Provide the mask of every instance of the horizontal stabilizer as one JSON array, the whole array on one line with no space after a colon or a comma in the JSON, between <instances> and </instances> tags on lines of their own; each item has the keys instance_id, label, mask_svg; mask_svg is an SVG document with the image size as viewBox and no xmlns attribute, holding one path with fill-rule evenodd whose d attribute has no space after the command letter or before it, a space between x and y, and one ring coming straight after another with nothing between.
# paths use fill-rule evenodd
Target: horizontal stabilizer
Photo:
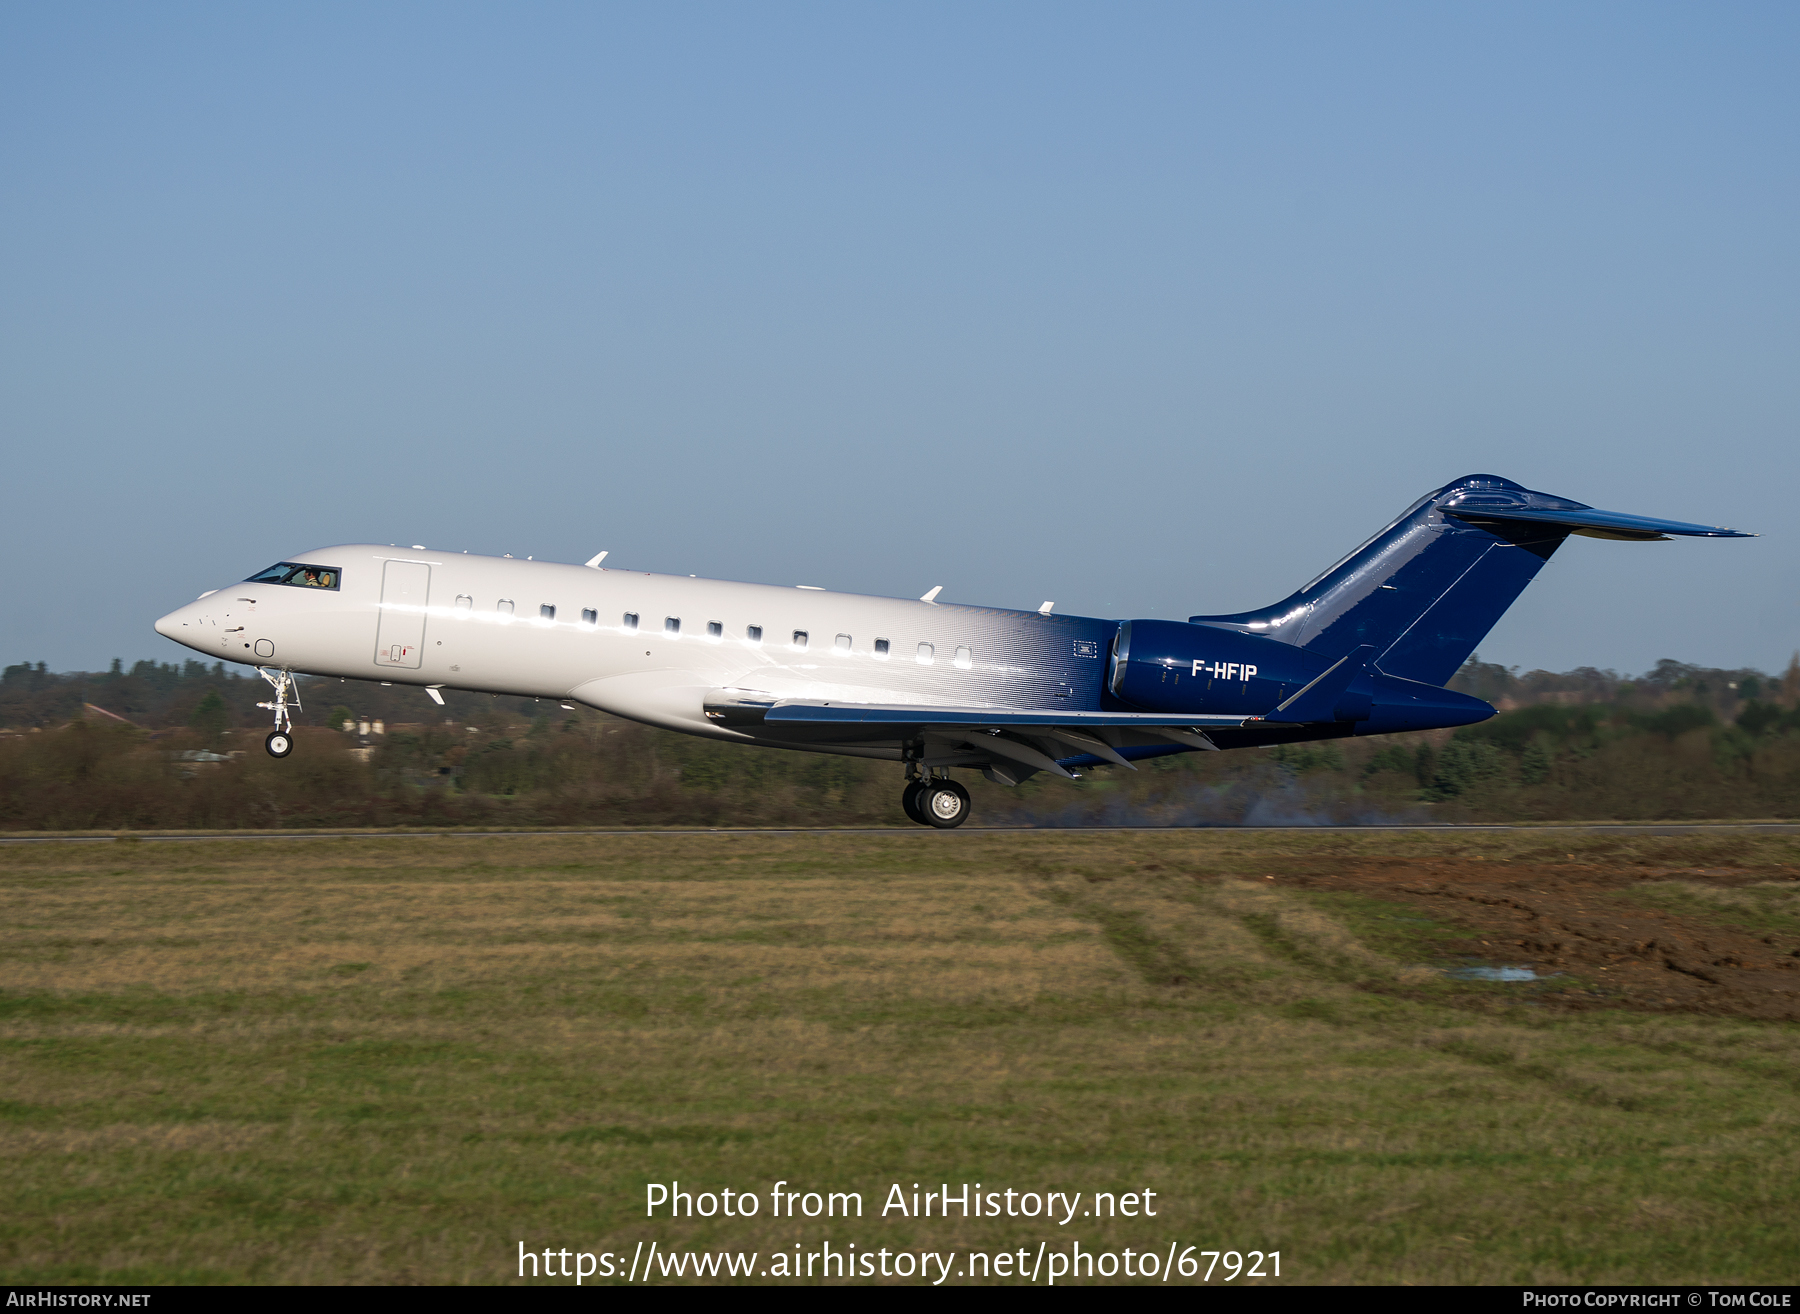
<instances>
[{"instance_id":1,"label":"horizontal stabilizer","mask_svg":"<svg viewBox=\"0 0 1800 1314\"><path fill-rule=\"evenodd\" d=\"M1753 537L1757 535L1731 529L1658 519L1593 509L1556 509L1536 507L1507 507L1464 506L1446 508L1446 514L1476 525L1507 522L1554 525L1583 536L1616 540L1659 541L1673 536L1710 537Z\"/></svg>"}]
</instances>

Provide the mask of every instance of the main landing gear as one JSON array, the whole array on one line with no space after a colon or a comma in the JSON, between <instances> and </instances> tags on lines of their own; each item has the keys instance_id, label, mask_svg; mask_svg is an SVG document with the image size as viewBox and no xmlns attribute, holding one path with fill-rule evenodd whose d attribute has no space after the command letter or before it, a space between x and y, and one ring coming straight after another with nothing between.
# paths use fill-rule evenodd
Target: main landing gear
<instances>
[{"instance_id":1,"label":"main landing gear","mask_svg":"<svg viewBox=\"0 0 1800 1314\"><path fill-rule=\"evenodd\" d=\"M970 798L964 787L946 775L938 776L928 770L909 780L902 793L902 808L908 818L916 823L946 829L961 825L970 814ZM909 764L909 773L921 771L918 767Z\"/></svg>"},{"instance_id":2,"label":"main landing gear","mask_svg":"<svg viewBox=\"0 0 1800 1314\"><path fill-rule=\"evenodd\" d=\"M271 702L258 702L257 707L274 712L275 728L265 739L265 747L270 756L279 759L287 757L293 750L292 725L289 709L302 710L302 705L290 672L285 669L275 670L258 666L257 671L275 690L275 699Z\"/></svg>"}]
</instances>

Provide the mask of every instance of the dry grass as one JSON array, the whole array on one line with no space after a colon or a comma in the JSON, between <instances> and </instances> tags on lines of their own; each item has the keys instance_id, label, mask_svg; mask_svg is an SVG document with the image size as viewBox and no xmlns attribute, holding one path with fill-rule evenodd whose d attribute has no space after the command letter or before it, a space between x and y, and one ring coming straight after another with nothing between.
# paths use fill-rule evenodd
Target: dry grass
<instances>
[{"instance_id":1,"label":"dry grass","mask_svg":"<svg viewBox=\"0 0 1800 1314\"><path fill-rule=\"evenodd\" d=\"M0 853L0 1152L10 1176L0 1267L8 1281L497 1282L511 1277L518 1246L626 1251L637 1242L764 1251L805 1244L997 1249L1079 1237L1085 1247L1280 1249L1285 1278L1306 1282L1773 1282L1790 1276L1800 1107L1800 1028L1787 1024L1609 1012L1557 1015L1504 986L1454 986L1424 968L1430 945L1372 937L1281 882L1294 861L1427 856L1756 871L1792 867L1797 845L1778 836L1283 835L960 834L431 838L267 844L48 846ZM1026 1190L1157 1190L1156 1220L915 1220L878 1217L888 1185L967 1181ZM862 1193L870 1216L852 1223L644 1219L644 1182L671 1180L766 1193L775 1180Z\"/></svg>"}]
</instances>

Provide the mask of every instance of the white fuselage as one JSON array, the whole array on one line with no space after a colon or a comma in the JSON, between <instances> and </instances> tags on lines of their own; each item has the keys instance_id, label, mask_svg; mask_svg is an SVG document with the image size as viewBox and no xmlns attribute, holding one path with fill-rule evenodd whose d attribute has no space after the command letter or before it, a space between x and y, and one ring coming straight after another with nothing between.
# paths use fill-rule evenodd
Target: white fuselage
<instances>
[{"instance_id":1,"label":"white fuselage","mask_svg":"<svg viewBox=\"0 0 1800 1314\"><path fill-rule=\"evenodd\" d=\"M505 558L406 550L363 544L309 551L288 560L336 571L335 590L247 582L218 589L157 621L157 632L215 658L305 673L577 701L613 714L675 730L744 742L767 742L707 719L705 703L720 691L863 703L1031 706L1056 697L1067 707L1095 705L1111 622Z\"/></svg>"}]
</instances>

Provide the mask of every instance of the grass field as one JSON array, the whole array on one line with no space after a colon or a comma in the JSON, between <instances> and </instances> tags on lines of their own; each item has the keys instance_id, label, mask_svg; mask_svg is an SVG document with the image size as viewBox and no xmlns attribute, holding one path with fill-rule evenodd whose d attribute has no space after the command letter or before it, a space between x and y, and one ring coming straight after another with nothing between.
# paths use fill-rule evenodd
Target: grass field
<instances>
[{"instance_id":1,"label":"grass field","mask_svg":"<svg viewBox=\"0 0 1800 1314\"><path fill-rule=\"evenodd\" d=\"M496 1282L516 1280L519 1247L633 1254L636 1246L791 1253L796 1244L940 1252L1055 1247L1280 1251L1283 1280L1303 1282L1792 1282L1800 1191L1800 1025L1754 1001L1740 1008L1684 967L1614 985L1607 952L1540 983L1454 982L1439 969L1457 961L1524 962L1481 921L1484 895L1433 901L1417 872L1457 870L1501 905L1521 883L1591 888L1580 911L1659 918L1685 936L1751 936L1778 987L1800 942L1800 843L1791 837L1178 833L658 835L55 845L0 851L0 1148L9 1180L0 1232L0 1275L10 1282ZM889 1185L1156 1194L1156 1218L882 1218ZM676 1180L687 1190L760 1192L757 1218L645 1219L645 1183ZM778 1180L791 1191L860 1191L861 1220L771 1218L766 1197ZM1691 993L1664 997L1657 980L1679 976Z\"/></svg>"}]
</instances>

